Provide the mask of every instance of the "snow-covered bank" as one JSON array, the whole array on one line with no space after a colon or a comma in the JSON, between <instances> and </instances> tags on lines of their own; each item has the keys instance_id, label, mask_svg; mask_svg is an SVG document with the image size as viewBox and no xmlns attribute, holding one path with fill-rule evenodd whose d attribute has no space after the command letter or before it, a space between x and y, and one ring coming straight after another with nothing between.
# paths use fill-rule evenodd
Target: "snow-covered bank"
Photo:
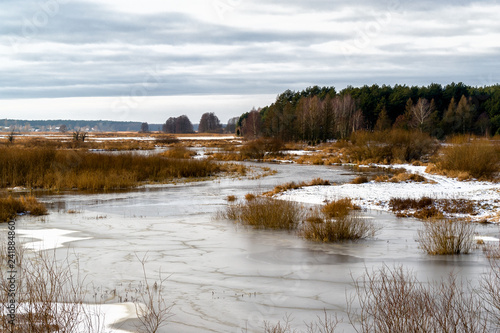
<instances>
[{"instance_id":1,"label":"snow-covered bank","mask_svg":"<svg viewBox=\"0 0 500 333\"><path fill-rule=\"evenodd\" d=\"M414 166L402 164L404 165L381 166L383 167L404 168L409 172L419 174L431 181L426 183L408 182L397 183L372 181L362 184L345 184L337 186L314 186L288 191L280 195L280 198L306 203L321 204L327 200L331 200L349 197L353 199L355 203L365 209L370 209L390 211L389 202L391 198L407 198L418 199L425 196L435 199L465 199L475 201L478 214L469 217L475 221L486 220L490 222L500 222L500 184L490 182L468 181L464 182L438 175L430 174L425 172L426 166Z\"/></svg>"}]
</instances>

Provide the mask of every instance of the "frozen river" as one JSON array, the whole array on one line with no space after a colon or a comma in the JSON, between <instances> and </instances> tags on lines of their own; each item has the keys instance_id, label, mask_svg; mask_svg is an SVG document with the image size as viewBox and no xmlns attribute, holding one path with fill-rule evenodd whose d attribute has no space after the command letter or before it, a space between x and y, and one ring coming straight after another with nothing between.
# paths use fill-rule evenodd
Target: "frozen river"
<instances>
[{"instance_id":1,"label":"frozen river","mask_svg":"<svg viewBox=\"0 0 500 333\"><path fill-rule=\"evenodd\" d=\"M138 259L147 255L146 271L149 278L158 278L159 272L169 277L165 285L165 298L173 304L171 319L163 332L263 332L264 320L274 323L289 314L294 327L305 328L304 322L311 322L325 310L342 315L346 312L346 294L353 292L352 277L358 277L367 269L403 264L417 273L422 280L439 279L452 272L476 281L489 265L479 249L469 255L457 256L428 256L420 250L415 239L421 222L413 219L397 219L392 214L372 211L362 212L363 216L372 219L381 230L375 238L354 243L336 244L319 244L302 240L292 233L271 231L261 231L238 227L229 221L214 219L215 213L227 204L225 199L229 194L242 198L246 193L267 191L279 184L292 181L308 181L318 177L338 183L346 183L357 175L341 167L266 164L278 174L258 179L221 179L215 181L151 187L123 193L89 194L67 194L44 196L42 200L51 204L50 215L40 218L20 218L17 223L18 230L59 229L73 232L62 236L63 246L56 250L61 257L78 257L81 273L87 275L88 290L99 300L111 303L130 301L137 297L136 289L140 289L143 273ZM498 235L498 226L480 226L483 235ZM121 329L134 331L130 320L122 324ZM112 290L117 290L116 298L110 296ZM349 332L349 325L341 326Z\"/></svg>"}]
</instances>

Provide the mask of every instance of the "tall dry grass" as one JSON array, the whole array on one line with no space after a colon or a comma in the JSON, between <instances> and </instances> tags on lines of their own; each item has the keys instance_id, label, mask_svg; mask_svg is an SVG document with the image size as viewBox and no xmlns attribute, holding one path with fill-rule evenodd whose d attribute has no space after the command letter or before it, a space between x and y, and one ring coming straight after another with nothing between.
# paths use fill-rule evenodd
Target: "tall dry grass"
<instances>
[{"instance_id":1,"label":"tall dry grass","mask_svg":"<svg viewBox=\"0 0 500 333\"><path fill-rule=\"evenodd\" d=\"M244 225L258 229L295 230L301 221L303 216L300 206L295 202L264 197L256 197L244 202L229 204L224 211L218 216L226 219L235 220Z\"/></svg>"},{"instance_id":2,"label":"tall dry grass","mask_svg":"<svg viewBox=\"0 0 500 333\"><path fill-rule=\"evenodd\" d=\"M309 240L317 242L338 242L358 240L374 236L377 231L373 223L361 218L352 211L360 208L353 204L351 198L344 198L329 203L325 205L320 209L314 209L310 211L300 232L301 236Z\"/></svg>"},{"instance_id":3,"label":"tall dry grass","mask_svg":"<svg viewBox=\"0 0 500 333\"><path fill-rule=\"evenodd\" d=\"M389 131L377 131L373 132L359 131L352 134L350 139L351 143L346 149L346 153L351 162L364 163L380 163L389 164L399 162L409 162L427 159L437 150L437 142L427 134L416 131L410 131L393 129Z\"/></svg>"},{"instance_id":4,"label":"tall dry grass","mask_svg":"<svg viewBox=\"0 0 500 333\"><path fill-rule=\"evenodd\" d=\"M306 239L317 242L323 242L327 243L359 240L365 238L374 236L376 230L371 222L366 221L366 219L362 219L355 215L351 215L328 219L319 218L317 217L308 219L305 223L301 232L302 236Z\"/></svg>"},{"instance_id":5,"label":"tall dry grass","mask_svg":"<svg viewBox=\"0 0 500 333\"><path fill-rule=\"evenodd\" d=\"M22 196L18 198L15 198L11 196L5 197L0 197L0 222L7 222L15 218L16 214L27 213L36 216L44 215L47 214L47 210L44 204L40 203L34 196L28 195L30 196Z\"/></svg>"},{"instance_id":6,"label":"tall dry grass","mask_svg":"<svg viewBox=\"0 0 500 333\"><path fill-rule=\"evenodd\" d=\"M333 200L324 205L321 210L327 218L335 218L344 217L348 215L351 211L356 210L360 208L353 203L351 198L341 198L343 199Z\"/></svg>"},{"instance_id":7,"label":"tall dry grass","mask_svg":"<svg viewBox=\"0 0 500 333\"><path fill-rule=\"evenodd\" d=\"M17 148L13 149L5 148L0 148L0 187L12 187L19 186L29 188L53 189L57 190L68 189L101 190L115 189L132 187L142 182L160 182L176 178L191 178L208 177L222 170L218 164L204 160L191 160L167 158L159 155L144 156L131 153L116 154L97 153L69 150L57 150L50 148Z\"/></svg>"},{"instance_id":8,"label":"tall dry grass","mask_svg":"<svg viewBox=\"0 0 500 333\"><path fill-rule=\"evenodd\" d=\"M471 138L460 136L451 139L449 144L443 148L435 159L435 167L428 168L428 171L462 179L474 178L488 180L498 179L500 170L500 143L486 139Z\"/></svg>"}]
</instances>

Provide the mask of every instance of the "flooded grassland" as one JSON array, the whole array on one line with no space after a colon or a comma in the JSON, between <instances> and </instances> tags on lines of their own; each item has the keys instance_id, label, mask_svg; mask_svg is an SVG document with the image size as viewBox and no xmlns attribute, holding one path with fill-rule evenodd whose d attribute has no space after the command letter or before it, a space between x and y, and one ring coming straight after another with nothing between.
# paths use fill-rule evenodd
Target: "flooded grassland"
<instances>
[{"instance_id":1,"label":"flooded grassland","mask_svg":"<svg viewBox=\"0 0 500 333\"><path fill-rule=\"evenodd\" d=\"M171 308L168 323L160 332L264 332L264 321L276 322L288 316L294 328L303 329L325 311L346 319L347 299L354 291L354 280L369 270L401 265L413 271L421 281L442 279L453 273L476 284L489 267L488 260L479 246L469 254L457 256L431 256L422 251L416 239L423 222L413 218L397 218L386 205L390 197L411 193L411 185L381 183L349 184L353 179L365 173L338 166L262 163L242 162L250 168L265 168L266 177L245 176L223 177L205 181L145 186L126 191L88 193L66 192L39 195L39 200L46 204L49 214L41 217L23 217L16 220L16 230L20 242L29 251L52 251L57 257L78 264L78 270L85 278L86 302L110 305L124 305L108 330L136 332L137 317L131 304L141 302L144 291L144 273L140 258L146 258L144 268L147 278L153 284L163 278L162 293ZM218 217L217 212L228 206L227 197L232 196L242 200L247 193L258 194L272 190L275 186L289 182L309 182L317 177L337 185L308 187L279 193L276 197L300 202L305 209L343 197L351 197L361 208L360 217L373 221L379 231L373 237L355 242L332 244L310 242L299 237L294 232L251 229ZM439 190L456 199L468 191L465 187L447 182L445 187L439 188L440 179L433 177L435 184L416 184L415 196L426 195L439 197ZM475 232L481 239L498 245L499 229L496 224L478 224ZM495 210L494 201L499 198L498 185L483 186L469 190L476 195L486 195L493 203L489 210ZM348 322L339 325L340 330L353 331ZM7 231L6 225L0 225L2 232ZM425 172L413 168L412 172Z\"/></svg>"}]
</instances>

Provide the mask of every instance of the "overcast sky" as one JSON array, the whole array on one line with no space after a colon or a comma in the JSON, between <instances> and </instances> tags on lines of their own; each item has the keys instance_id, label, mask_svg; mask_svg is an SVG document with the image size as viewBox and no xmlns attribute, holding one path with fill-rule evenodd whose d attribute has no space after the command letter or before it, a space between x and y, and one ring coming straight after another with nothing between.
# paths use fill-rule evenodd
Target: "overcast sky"
<instances>
[{"instance_id":1,"label":"overcast sky","mask_svg":"<svg viewBox=\"0 0 500 333\"><path fill-rule=\"evenodd\" d=\"M104 0L2 0L0 4L0 118L31 119L97 119L163 122L169 117L187 114L195 124L204 112L215 112L223 122L252 108L271 104L278 94L287 89L300 90L313 85L334 86L339 90L349 85L391 84L426 85L434 82L444 84L455 82L481 86L495 84L500 81L500 0L481 1L335 0L142 0L138 1Z\"/></svg>"}]
</instances>

